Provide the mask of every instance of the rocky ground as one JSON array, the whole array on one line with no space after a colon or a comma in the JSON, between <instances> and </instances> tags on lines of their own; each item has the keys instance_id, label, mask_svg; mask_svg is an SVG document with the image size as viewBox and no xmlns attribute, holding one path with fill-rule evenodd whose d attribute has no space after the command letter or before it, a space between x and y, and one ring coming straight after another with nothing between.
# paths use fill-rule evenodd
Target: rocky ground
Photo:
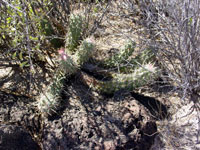
<instances>
[{"instance_id":1,"label":"rocky ground","mask_svg":"<svg viewBox=\"0 0 200 150\"><path fill-rule=\"evenodd\" d=\"M157 120L163 119L167 113L167 108L154 98L131 92L121 91L112 96L100 95L95 92L93 92L80 81L78 75L66 83L66 87L63 93L63 100L58 112L52 116L46 119L39 115L38 115L34 105L35 102L29 98L25 97L21 97L0 92L1 107L0 111L1 123L0 131L5 134L1 134L1 150L18 149L37 149L51 150L56 149L61 150L65 150L69 149L74 150L95 150L93 149L102 150L126 150L130 149L141 150L149 150L157 133L156 119ZM6 141L9 137L13 137L15 140ZM15 145L15 144L19 146L12 147L11 145ZM163 111L163 115L158 111ZM24 141L24 136L28 137ZM19 143L24 143L25 145ZM26 148L31 146L31 148Z\"/></svg>"}]
</instances>

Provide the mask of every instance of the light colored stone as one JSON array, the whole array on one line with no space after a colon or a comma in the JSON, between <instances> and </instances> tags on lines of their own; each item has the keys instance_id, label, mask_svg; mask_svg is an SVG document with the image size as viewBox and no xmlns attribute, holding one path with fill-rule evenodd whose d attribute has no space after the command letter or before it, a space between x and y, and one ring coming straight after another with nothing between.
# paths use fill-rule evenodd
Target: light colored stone
<instances>
[{"instance_id":1,"label":"light colored stone","mask_svg":"<svg viewBox=\"0 0 200 150\"><path fill-rule=\"evenodd\" d=\"M108 141L105 141L104 144L104 149L107 150L115 150L116 148L114 141L110 141L112 140Z\"/></svg>"}]
</instances>

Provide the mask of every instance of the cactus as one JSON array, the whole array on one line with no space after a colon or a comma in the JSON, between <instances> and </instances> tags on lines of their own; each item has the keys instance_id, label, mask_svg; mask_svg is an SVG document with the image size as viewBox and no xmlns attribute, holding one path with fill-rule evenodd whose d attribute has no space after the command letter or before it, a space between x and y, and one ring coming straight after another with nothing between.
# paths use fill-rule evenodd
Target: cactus
<instances>
[{"instance_id":1,"label":"cactus","mask_svg":"<svg viewBox=\"0 0 200 150\"><path fill-rule=\"evenodd\" d=\"M135 69L133 73L125 74L114 73L112 76L113 76L113 79L109 81L100 81L96 79L90 77L85 74L83 74L83 78L85 83L95 90L99 91L101 93L111 94L121 89L124 89L133 90L141 86L143 86L156 77L158 74L157 68L152 64L150 63L146 64L141 66L136 69Z\"/></svg>"},{"instance_id":2,"label":"cactus","mask_svg":"<svg viewBox=\"0 0 200 150\"><path fill-rule=\"evenodd\" d=\"M67 76L71 75L77 72L79 66L81 66L84 62L88 60L90 55L93 48L93 44L92 43L88 43L85 41L83 41L83 43L80 47L76 54L76 58L75 55L70 56L72 57L66 55L63 49L60 52L61 58L60 62L60 66L57 71L57 72L54 76L53 82L45 92L40 95L38 102L38 108L42 115L43 114L45 116L51 115L53 113L57 111L55 110L59 107L60 99L60 94L63 88L64 84L64 80L66 77ZM76 61L76 62L74 61L75 59Z\"/></svg>"},{"instance_id":3,"label":"cactus","mask_svg":"<svg viewBox=\"0 0 200 150\"><path fill-rule=\"evenodd\" d=\"M40 112L45 116L47 116L53 113L57 108L58 106L59 108L59 102L61 89L63 88L64 77L63 74L59 73L56 73L58 74L54 76L53 83L49 86L48 86L46 91L40 94L37 105Z\"/></svg>"},{"instance_id":4,"label":"cactus","mask_svg":"<svg viewBox=\"0 0 200 150\"><path fill-rule=\"evenodd\" d=\"M39 99L37 102L37 106L40 112L43 116L47 116L52 114L54 111L55 113L55 111L59 105L59 100L58 100L59 98L54 96L54 95L51 94L51 92L44 92L47 94L42 93L40 94Z\"/></svg>"},{"instance_id":5,"label":"cactus","mask_svg":"<svg viewBox=\"0 0 200 150\"><path fill-rule=\"evenodd\" d=\"M78 46L81 40L82 35L83 31L84 24L83 19L84 18L78 15L72 15L70 16L70 20L69 31L67 37L67 44L66 42L67 46L66 45L68 52L73 53L77 50L76 49Z\"/></svg>"},{"instance_id":6,"label":"cactus","mask_svg":"<svg viewBox=\"0 0 200 150\"><path fill-rule=\"evenodd\" d=\"M118 73L109 71L111 72L108 73L112 78L108 81L101 81L91 77L86 74L82 73L83 75L83 80L87 85L93 89L98 91L101 93L105 93L110 94L122 89L134 90L134 89L144 85L148 83L158 75L158 69L150 62L154 60L155 56L152 51L153 50L149 49L145 50L138 55L134 57L130 57L134 51L135 45L135 43L131 42L129 42L120 50L121 51L112 57L107 59L103 62L105 67L110 68L118 67L120 69ZM122 64L129 62L129 60L131 65L129 66L119 66ZM96 73L98 74L98 70Z\"/></svg>"},{"instance_id":7,"label":"cactus","mask_svg":"<svg viewBox=\"0 0 200 150\"><path fill-rule=\"evenodd\" d=\"M106 59L104 63L105 66L110 68L111 67L116 67L120 65L118 64L121 64L127 60L132 54L134 52L135 46L136 45L135 42L133 42L129 41L124 47L120 49L119 53L116 54L110 58Z\"/></svg>"},{"instance_id":8,"label":"cactus","mask_svg":"<svg viewBox=\"0 0 200 150\"><path fill-rule=\"evenodd\" d=\"M84 63L88 61L92 54L94 47L92 40L88 38L82 41L81 42L81 37L83 33L83 18L80 16L76 16L72 15L70 19L69 33L68 34L66 49L62 48L58 52L60 56L59 61L59 67L56 72L53 79L52 84L48 87L46 91L40 95L38 102L38 108L40 112L44 115L51 115L59 107L60 101L60 94L64 86L64 80L67 76L75 74L81 67ZM156 67L150 63L144 63L150 61L151 56L149 52L147 51L135 57L133 63L137 62L142 62L140 66L137 63L135 66L128 74L110 72L111 76L112 76L112 80L106 81L100 81L94 78L91 78L84 74L85 82L89 85L94 89L100 92L111 94L123 88L127 89L132 90L143 85L148 83L152 78L156 77L157 73ZM108 59L104 61L105 66L110 67L116 67L120 64L122 64L127 61L134 51L135 43L129 42L121 49L119 53ZM123 68L127 69L126 67Z\"/></svg>"},{"instance_id":9,"label":"cactus","mask_svg":"<svg viewBox=\"0 0 200 150\"><path fill-rule=\"evenodd\" d=\"M143 64L145 63L148 63L154 61L155 61L155 54L154 54L152 49L146 49L139 54L133 59L132 58L131 63L135 63L133 62Z\"/></svg>"},{"instance_id":10,"label":"cactus","mask_svg":"<svg viewBox=\"0 0 200 150\"><path fill-rule=\"evenodd\" d=\"M130 73L134 71L134 69L138 67L138 65L149 63L155 61L155 54L154 54L152 49L149 48L144 50L140 53L134 57L131 57L134 51L136 43L135 42L131 42L129 41L120 51L120 52L110 58L106 59L103 63L103 67L104 66L107 68L118 68L118 70L122 73ZM127 65L128 64L130 65Z\"/></svg>"},{"instance_id":11,"label":"cactus","mask_svg":"<svg viewBox=\"0 0 200 150\"><path fill-rule=\"evenodd\" d=\"M42 114L46 116L50 115L54 112L56 112L56 110L59 106L60 100L60 94L63 88L64 84L64 80L66 77L76 73L79 69L90 57L94 48L92 41L88 39L81 41L82 36L83 32L84 23L82 17L77 15L72 15L70 18L70 22L69 29L66 46L66 49L62 48L58 51L59 55L60 55L59 60L59 66L53 78L52 82L45 92L41 93L38 100L37 104L38 108L41 113Z\"/></svg>"},{"instance_id":12,"label":"cactus","mask_svg":"<svg viewBox=\"0 0 200 150\"><path fill-rule=\"evenodd\" d=\"M51 85L47 87L46 91L40 94L37 105L39 110L40 111L42 115L46 116L50 115L55 112L55 110L59 107L60 99L60 95L61 91L63 88L65 76L63 72L57 72L53 79L52 84L49 84Z\"/></svg>"},{"instance_id":13,"label":"cactus","mask_svg":"<svg viewBox=\"0 0 200 150\"><path fill-rule=\"evenodd\" d=\"M83 41L80 46L77 52L75 53L74 58L76 60L74 60L78 66L84 65L83 64L87 61L88 61L90 57L91 57L93 52L94 46L91 41L90 39L87 39Z\"/></svg>"},{"instance_id":14,"label":"cactus","mask_svg":"<svg viewBox=\"0 0 200 150\"><path fill-rule=\"evenodd\" d=\"M77 72L79 67L89 59L92 53L92 51L94 47L91 41L87 40L84 40L77 51L74 55L67 55L65 51L67 50L63 49L63 48L58 51L58 52L60 55L60 63L56 73L54 76L53 81L52 83L44 93L41 93L41 94L38 101L38 108L42 115L46 116L52 115L52 113L56 112L57 108L61 105L59 105L60 101L60 94L63 88L64 84L64 80L66 77L76 73Z\"/></svg>"}]
</instances>

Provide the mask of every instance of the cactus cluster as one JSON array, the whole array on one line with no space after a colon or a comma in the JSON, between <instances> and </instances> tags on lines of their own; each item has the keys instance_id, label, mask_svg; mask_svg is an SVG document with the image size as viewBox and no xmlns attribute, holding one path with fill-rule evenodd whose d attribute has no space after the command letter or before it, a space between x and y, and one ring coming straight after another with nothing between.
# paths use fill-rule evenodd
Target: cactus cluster
<instances>
[{"instance_id":1,"label":"cactus cluster","mask_svg":"<svg viewBox=\"0 0 200 150\"><path fill-rule=\"evenodd\" d=\"M81 67L84 63L88 61L92 54L94 47L92 40L90 39L81 40L83 32L83 28L84 24L82 16L74 16L74 15L70 17L69 33L67 37L66 48L61 48L58 52L60 56L59 61L59 67L56 72L52 81L52 85L51 83L43 94L42 92L38 101L38 108L40 112L44 115L51 115L60 105L60 94L63 88L64 84L64 80L66 77L76 73ZM93 77L92 78L85 74L85 83L89 85L95 90L101 92L110 94L115 92L121 89L127 89L132 90L146 84L157 75L157 68L152 64L150 62L154 56L152 55L153 53L149 50L144 51L140 54L135 57L131 57L134 51L136 43L132 42L128 42L119 52L110 58L106 59L103 63L105 67L109 68L120 67L120 72L116 73L114 72L110 72L112 79L107 81L102 81L98 80ZM122 66L129 61L135 65L130 69L126 66ZM121 71L121 70L125 69L130 71Z\"/></svg>"},{"instance_id":2,"label":"cactus cluster","mask_svg":"<svg viewBox=\"0 0 200 150\"><path fill-rule=\"evenodd\" d=\"M56 109L59 107L60 103L60 94L63 88L64 84L64 80L66 77L71 75L77 72L77 71L90 57L94 48L93 44L89 38L82 41L80 41L80 39L82 32L82 20L80 16L72 16L70 22L68 38L67 44L65 49L61 48L58 52L60 56L59 61L59 66L53 78L52 83L48 87L45 92L41 93L37 102L37 105L40 112L42 114L45 116L51 115L54 112L56 112Z\"/></svg>"},{"instance_id":3,"label":"cactus cluster","mask_svg":"<svg viewBox=\"0 0 200 150\"><path fill-rule=\"evenodd\" d=\"M158 69L151 62L155 61L155 56L151 49L147 49L143 51L134 57L132 55L134 51L135 45L135 43L131 42L130 42L124 46L120 51L120 52L110 58L107 59L103 62L105 67L110 68L118 67L120 72L114 73L116 72L108 72L112 75L112 79L108 81L101 81L93 78L91 81L90 77L85 74L84 76L82 77L86 79L85 83L95 90L96 90L103 93L110 94L111 94L121 89L124 89L133 90L136 88L143 86L148 83L154 79L158 76ZM129 66L125 65L124 64L128 62L132 65Z\"/></svg>"}]
</instances>

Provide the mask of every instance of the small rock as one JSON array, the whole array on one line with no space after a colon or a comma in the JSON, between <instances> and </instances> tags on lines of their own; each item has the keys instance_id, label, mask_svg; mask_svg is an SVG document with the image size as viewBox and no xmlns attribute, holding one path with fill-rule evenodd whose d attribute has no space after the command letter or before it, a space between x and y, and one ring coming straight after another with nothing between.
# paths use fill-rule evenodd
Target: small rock
<instances>
[{"instance_id":1,"label":"small rock","mask_svg":"<svg viewBox=\"0 0 200 150\"><path fill-rule=\"evenodd\" d=\"M109 141L105 141L104 144L104 150L115 150L116 149L116 145L114 141L110 140Z\"/></svg>"}]
</instances>

